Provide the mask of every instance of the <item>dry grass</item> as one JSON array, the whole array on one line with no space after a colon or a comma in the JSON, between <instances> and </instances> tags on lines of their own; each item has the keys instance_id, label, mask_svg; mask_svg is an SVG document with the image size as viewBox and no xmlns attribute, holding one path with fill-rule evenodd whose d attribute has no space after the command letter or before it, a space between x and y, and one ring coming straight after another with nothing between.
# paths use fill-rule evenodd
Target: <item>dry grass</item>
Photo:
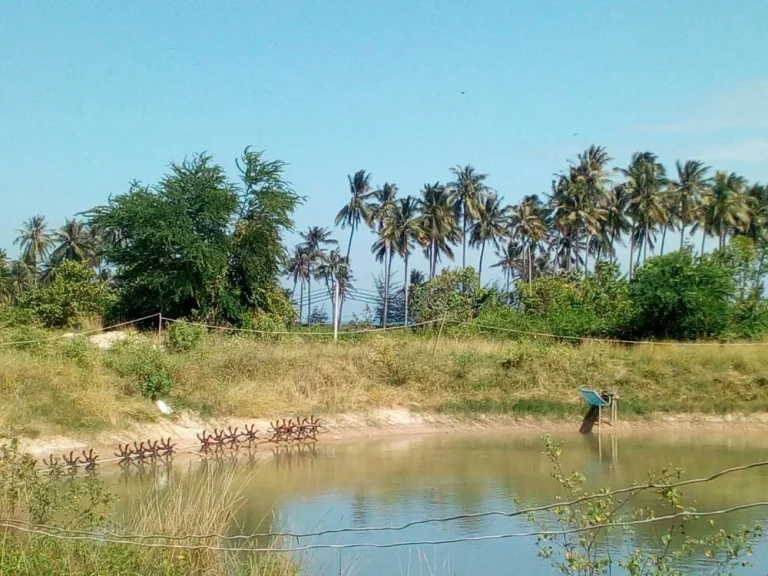
<instances>
[{"instance_id":1,"label":"dry grass","mask_svg":"<svg viewBox=\"0 0 768 576\"><path fill-rule=\"evenodd\" d=\"M177 408L187 409L202 416L267 417L295 413L363 412L371 408L403 406L427 411L531 413L554 416L582 411L577 388L617 389L625 402L624 414L641 414L658 411L714 413L763 411L768 407L768 366L764 361L767 350L761 346L704 347L670 346L639 346L631 348L601 343L570 344L443 336L433 357L434 340L428 336L388 334L335 343L296 336L272 341L210 334L192 351L174 354L152 347L149 342L121 344L106 353L76 341L27 350L0 349L0 427L26 434L96 430L154 418L157 411L139 393L138 377L148 365L167 371L175 384L168 401Z\"/></svg>"}]
</instances>

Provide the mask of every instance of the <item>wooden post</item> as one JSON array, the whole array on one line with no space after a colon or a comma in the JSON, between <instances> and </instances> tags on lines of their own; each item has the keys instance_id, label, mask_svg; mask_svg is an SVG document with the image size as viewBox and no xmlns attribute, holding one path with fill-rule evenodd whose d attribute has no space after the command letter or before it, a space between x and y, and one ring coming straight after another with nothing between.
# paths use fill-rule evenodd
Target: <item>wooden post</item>
<instances>
[{"instance_id":1,"label":"wooden post","mask_svg":"<svg viewBox=\"0 0 768 576\"><path fill-rule=\"evenodd\" d=\"M162 343L162 313L158 313L158 329L157 333L158 339L158 344Z\"/></svg>"},{"instance_id":2,"label":"wooden post","mask_svg":"<svg viewBox=\"0 0 768 576\"><path fill-rule=\"evenodd\" d=\"M433 348L432 355L434 357L436 353L437 346L442 332L445 321L445 319L443 316L439 329Z\"/></svg>"},{"instance_id":3,"label":"wooden post","mask_svg":"<svg viewBox=\"0 0 768 576\"><path fill-rule=\"evenodd\" d=\"M334 342L338 340L338 331L340 318L339 317L339 283L334 274L334 292L333 315L333 324Z\"/></svg>"}]
</instances>

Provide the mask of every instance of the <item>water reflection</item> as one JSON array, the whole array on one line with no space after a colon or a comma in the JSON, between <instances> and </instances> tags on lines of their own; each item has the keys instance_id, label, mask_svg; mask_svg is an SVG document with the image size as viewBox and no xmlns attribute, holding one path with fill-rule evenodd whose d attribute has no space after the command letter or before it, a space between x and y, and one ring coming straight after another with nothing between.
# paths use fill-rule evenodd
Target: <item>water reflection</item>
<instances>
[{"instance_id":1,"label":"water reflection","mask_svg":"<svg viewBox=\"0 0 768 576\"><path fill-rule=\"evenodd\" d=\"M247 483L246 500L240 517L241 531L287 530L305 532L331 528L399 525L416 519L515 508L515 498L527 505L551 501L560 491L550 476L551 468L537 434L511 434L500 436L431 436L312 446L255 454L237 454L238 464L226 458L201 462L191 461L171 469L164 467L133 476L119 487L124 493L172 489L174 477L188 470L195 474L214 473L235 466L240 479ZM768 440L761 437L689 434L619 437L608 434L579 435L564 434L563 468L580 470L587 476L587 488L619 487L647 479L649 469L684 467L688 477L704 476L718 470L766 458ZM511 539L490 542L374 550L316 551L303 557L309 574L482 574L488 573L539 574L550 570L538 557L534 540ZM525 519L494 516L444 523L424 524L399 532L330 535L301 539L300 544L429 540L522 531L530 528ZM721 478L711 484L689 487L685 492L699 509L715 509L763 499L768 480L768 470L758 469ZM768 511L757 509L718 519L718 525L726 529L768 518ZM637 546L657 546L664 527L652 525L639 528L633 538ZM762 575L768 571L765 548L760 548L754 573ZM690 536L704 534L703 522L690 525ZM651 496L640 496L637 505L653 504Z\"/></svg>"}]
</instances>

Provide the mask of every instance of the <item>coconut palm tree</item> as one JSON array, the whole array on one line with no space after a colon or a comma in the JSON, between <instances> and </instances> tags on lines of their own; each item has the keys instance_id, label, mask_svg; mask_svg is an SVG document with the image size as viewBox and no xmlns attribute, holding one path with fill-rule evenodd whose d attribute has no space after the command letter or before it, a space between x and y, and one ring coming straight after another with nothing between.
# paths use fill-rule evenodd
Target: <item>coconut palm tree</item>
<instances>
[{"instance_id":1,"label":"coconut palm tree","mask_svg":"<svg viewBox=\"0 0 768 576\"><path fill-rule=\"evenodd\" d=\"M348 175L349 190L351 195L348 203L340 210L335 219L335 225L339 226L343 229L349 225L350 233L346 257L349 262L352 241L354 233L359 227L361 222L368 224L371 222L372 214L372 207L369 202L370 194L370 181L371 175L364 170L359 170L352 176Z\"/></svg>"},{"instance_id":2,"label":"coconut palm tree","mask_svg":"<svg viewBox=\"0 0 768 576\"><path fill-rule=\"evenodd\" d=\"M92 238L86 225L81 221L74 219L66 219L64 224L54 235L54 239L57 244L51 255L51 263L55 266L66 260L83 261L89 262L93 260L94 248L93 250Z\"/></svg>"},{"instance_id":3,"label":"coconut palm tree","mask_svg":"<svg viewBox=\"0 0 768 576\"><path fill-rule=\"evenodd\" d=\"M348 287L349 276L347 272L348 267L346 257L342 256L338 250L334 249L322 255L316 270L316 277L322 277L330 280L330 284L329 291L333 302L335 299L336 284L339 283L339 299L341 299L342 287L342 277L345 291ZM340 307L340 301L334 305ZM334 325L337 319L334 316ZM334 313L336 312L334 307Z\"/></svg>"},{"instance_id":4,"label":"coconut palm tree","mask_svg":"<svg viewBox=\"0 0 768 576\"><path fill-rule=\"evenodd\" d=\"M289 258L286 267L286 272L293 280L293 287L291 293L291 299L293 299L297 283L300 283L299 316L299 321L301 322L303 310L304 290L304 285L309 279L312 263L310 254L306 247L301 245L296 245L293 256Z\"/></svg>"},{"instance_id":5,"label":"coconut palm tree","mask_svg":"<svg viewBox=\"0 0 768 576\"><path fill-rule=\"evenodd\" d=\"M314 274L314 267L321 258L323 253L324 246L333 245L338 245L337 241L331 237L331 232L325 228L317 226L311 226L307 231L300 234L304 241L303 246L307 250L310 259L309 270L309 274L307 278L308 312L308 323L311 310L311 280Z\"/></svg>"},{"instance_id":6,"label":"coconut palm tree","mask_svg":"<svg viewBox=\"0 0 768 576\"><path fill-rule=\"evenodd\" d=\"M429 280L433 279L436 273L436 265L441 258L441 254L445 254L449 259L453 259L453 253L451 243L456 242L462 233L458 226L458 209L452 194L447 191L446 187L437 182L433 184L425 184L421 191L422 197L417 201L420 215L418 224L420 232L418 236L429 262Z\"/></svg>"},{"instance_id":7,"label":"coconut palm tree","mask_svg":"<svg viewBox=\"0 0 768 576\"><path fill-rule=\"evenodd\" d=\"M723 248L728 235L745 231L748 227L751 212L745 191L746 181L744 177L718 170L715 174L710 191L708 201L704 207L704 218L710 225L711 232L718 235L718 247Z\"/></svg>"},{"instance_id":8,"label":"coconut palm tree","mask_svg":"<svg viewBox=\"0 0 768 576\"><path fill-rule=\"evenodd\" d=\"M634 250L638 240L642 242L643 260L647 259L647 247L653 243L652 235L657 225L664 222L666 217L666 211L662 191L666 184L665 169L658 161L656 155L650 152L637 152L632 155L631 163L626 169L620 168L616 170L626 178L624 184L628 197L627 211L631 218L632 228L630 235L630 279L634 270Z\"/></svg>"},{"instance_id":9,"label":"coconut palm tree","mask_svg":"<svg viewBox=\"0 0 768 576\"><path fill-rule=\"evenodd\" d=\"M759 184L754 184L746 190L746 199L750 208L750 216L748 224L744 232L755 244L762 242L768 241L768 186L764 186Z\"/></svg>"},{"instance_id":10,"label":"coconut palm tree","mask_svg":"<svg viewBox=\"0 0 768 576\"><path fill-rule=\"evenodd\" d=\"M624 184L619 184L610 188L606 196L605 206L606 216L601 237L604 246L609 255L609 260L612 264L616 255L615 246L617 239L620 243L622 236L631 232L631 225L627 213L628 196Z\"/></svg>"},{"instance_id":11,"label":"coconut palm tree","mask_svg":"<svg viewBox=\"0 0 768 576\"><path fill-rule=\"evenodd\" d=\"M395 223L397 209L396 204L398 188L395 184L385 183L382 187L373 192L374 201L372 213L372 223L374 230L378 235L378 239L373 245L371 249L378 261L384 263L384 292L383 315L383 324L386 328L388 318L389 298L389 289L391 277L391 265L394 249L396 232Z\"/></svg>"},{"instance_id":12,"label":"coconut palm tree","mask_svg":"<svg viewBox=\"0 0 768 576\"><path fill-rule=\"evenodd\" d=\"M506 244L502 250L496 250L496 254L499 259L496 263L492 264L492 267L500 267L504 276L506 284L506 291L509 295L511 287L511 281L515 275L523 277L525 268L525 247L519 242L511 238Z\"/></svg>"},{"instance_id":13,"label":"coconut palm tree","mask_svg":"<svg viewBox=\"0 0 768 576\"><path fill-rule=\"evenodd\" d=\"M527 266L526 272L528 283L532 283L533 275L533 255L534 249L538 248L546 237L547 231L546 221L543 216L543 206L536 195L527 195L518 204L512 207L509 222L510 229L509 236L520 241L524 248L523 258Z\"/></svg>"},{"instance_id":14,"label":"coconut palm tree","mask_svg":"<svg viewBox=\"0 0 768 576\"><path fill-rule=\"evenodd\" d=\"M11 262L8 268L5 285L5 293L6 297L11 303L16 302L21 295L28 290L34 287L36 280L35 270L29 264L23 260L16 260Z\"/></svg>"},{"instance_id":15,"label":"coconut palm tree","mask_svg":"<svg viewBox=\"0 0 768 576\"><path fill-rule=\"evenodd\" d=\"M393 244L394 251L404 260L404 325L408 325L409 299L409 258L421 233L419 226L418 200L411 196L399 200L396 204L392 226L394 239Z\"/></svg>"},{"instance_id":16,"label":"coconut palm tree","mask_svg":"<svg viewBox=\"0 0 768 576\"><path fill-rule=\"evenodd\" d=\"M484 252L487 243L490 242L493 247L498 249L501 239L507 235L508 229L510 207L501 205L501 200L495 193L488 193L485 198L477 219L470 228L470 239L469 243L471 247L480 247L480 257L478 271L478 277L481 283Z\"/></svg>"},{"instance_id":17,"label":"coconut palm tree","mask_svg":"<svg viewBox=\"0 0 768 576\"><path fill-rule=\"evenodd\" d=\"M14 245L19 245L21 252L22 258L35 272L35 284L37 267L47 258L51 247L53 243L51 233L47 226L44 216L39 214L32 217L24 223L22 228L16 231L20 234L14 241Z\"/></svg>"},{"instance_id":18,"label":"coconut palm tree","mask_svg":"<svg viewBox=\"0 0 768 576\"><path fill-rule=\"evenodd\" d=\"M669 183L674 201L674 214L680 229L680 250L683 249L686 228L694 224L705 192L710 180L706 173L711 169L699 160L688 160L683 164L677 159L676 164L677 178Z\"/></svg>"},{"instance_id":19,"label":"coconut palm tree","mask_svg":"<svg viewBox=\"0 0 768 576\"><path fill-rule=\"evenodd\" d=\"M462 267L466 267L466 253L468 226L478 218L485 197L489 190L485 182L487 175L478 173L472 165L461 166L457 165L450 170L456 180L449 185L452 191L452 197L462 221Z\"/></svg>"}]
</instances>

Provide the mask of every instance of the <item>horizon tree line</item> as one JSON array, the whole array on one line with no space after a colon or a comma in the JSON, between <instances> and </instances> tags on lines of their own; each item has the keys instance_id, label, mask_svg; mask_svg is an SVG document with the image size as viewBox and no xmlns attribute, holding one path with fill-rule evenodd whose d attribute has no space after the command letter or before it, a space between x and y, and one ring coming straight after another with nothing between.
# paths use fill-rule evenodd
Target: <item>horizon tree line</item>
<instances>
[{"instance_id":1,"label":"horizon tree line","mask_svg":"<svg viewBox=\"0 0 768 576\"><path fill-rule=\"evenodd\" d=\"M687 238L701 232L700 254L704 254L707 238L717 238L717 248L722 248L730 237L743 234L759 244L768 238L768 188L729 171L715 171L700 160L675 161L674 171L669 174L656 155L649 151L635 152L626 167L611 165L613 161L604 146L591 145L565 170L555 175L549 194L542 200L538 194L524 195L517 203L509 204L488 184L488 175L478 172L473 165L453 166L450 183L425 183L418 195L398 196L398 186L390 182L373 189L370 173L363 169L348 177L349 197L336 216L335 225L350 231L344 258L336 249L330 251L344 262L344 282L340 307L348 295L352 277L349 259L353 237L363 224L377 236L370 249L376 261L383 265L383 304L382 325L387 326L391 271L394 256L401 258L404 265L405 319L408 323L409 260L418 246L427 260L427 281L436 277L438 262L455 259L455 250L460 248L462 268L466 266L467 246L479 250L478 274L482 277L486 248L493 248L497 259L490 267L501 268L507 292L515 279L530 283L537 277L575 270L585 273L599 260L616 261L617 247L629 245L629 277L651 255L668 251L668 234L679 234L678 249L683 249ZM306 242L297 246L287 272L300 287L310 292L313 272L328 255L322 245L337 245L326 228L322 228L324 241L318 244L306 240L315 227L302 234ZM321 272L314 276L331 286L327 276Z\"/></svg>"},{"instance_id":2,"label":"horizon tree line","mask_svg":"<svg viewBox=\"0 0 768 576\"><path fill-rule=\"evenodd\" d=\"M311 319L313 290L319 285L332 298L338 282L340 316L345 300L353 298L356 291L350 259L352 240L363 224L376 235L370 251L383 268L382 325L388 323L392 269L395 256L403 261L404 322L409 320L408 295L411 284L411 257L420 249L427 260L426 281L435 278L439 263L456 258L455 250L461 249L461 264L466 267L467 247L479 250L478 272L482 280L487 248L493 249L496 259L490 266L501 270L507 293L516 279L529 283L537 277L574 270L586 273L597 260L616 261L617 246L629 245L629 278L650 253L665 254L669 234L680 234L673 244L681 250L692 234L701 233L700 254L705 252L707 240L715 238L719 249L734 235L746 235L757 243L766 242L768 226L768 188L728 171L716 171L699 160L676 161L670 174L655 154L646 151L633 154L627 167L614 166L604 146L591 145L553 179L549 193L543 198L536 194L524 195L517 203L509 204L488 184L488 176L471 165L451 167L451 182L425 183L417 195L400 196L398 186L390 181L374 189L371 174L364 169L347 176L349 197L336 216L335 225L349 232L345 254L327 228L316 225L301 233L302 242L296 246L283 267L292 284L291 298L299 286L299 318ZM104 282L110 279L110 268L104 258L105 248L120 239L83 219L68 218L58 230L51 230L42 214L27 219L14 242L20 249L19 258L12 260L0 249L0 301L15 302L25 291L50 282L63 260L82 261L95 268Z\"/></svg>"}]
</instances>

